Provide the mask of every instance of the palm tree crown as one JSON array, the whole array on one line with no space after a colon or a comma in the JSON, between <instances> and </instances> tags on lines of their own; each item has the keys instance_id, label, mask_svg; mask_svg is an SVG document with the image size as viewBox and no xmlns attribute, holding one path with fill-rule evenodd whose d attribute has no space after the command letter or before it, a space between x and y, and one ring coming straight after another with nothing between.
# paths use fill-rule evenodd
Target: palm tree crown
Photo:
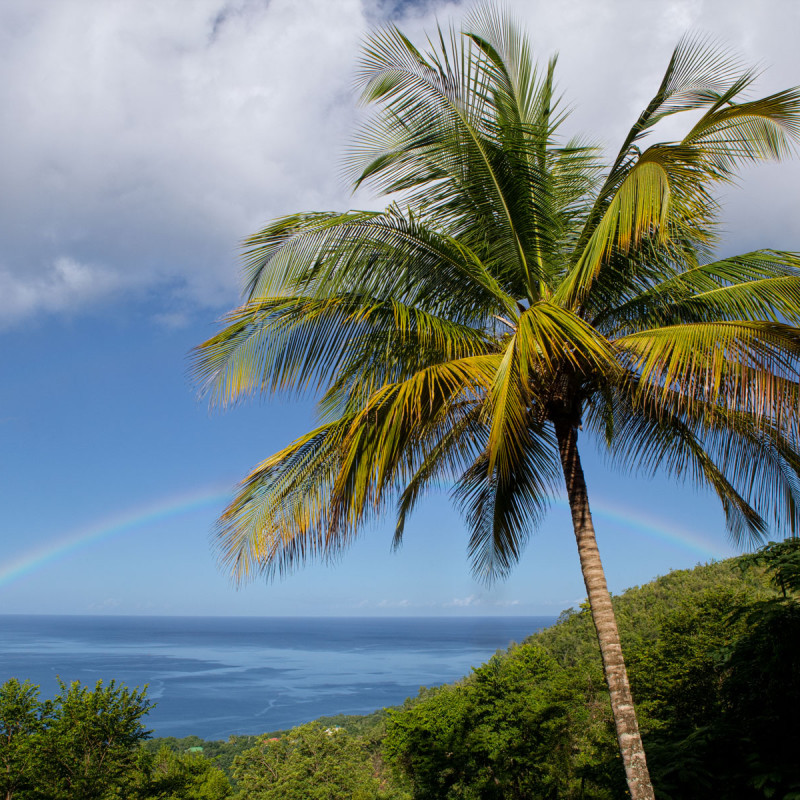
<instances>
[{"instance_id":1,"label":"palm tree crown","mask_svg":"<svg viewBox=\"0 0 800 800\"><path fill-rule=\"evenodd\" d=\"M622 467L662 472L710 487L719 497L735 540L760 539L769 528L795 533L800 493L798 419L800 343L800 255L768 249L715 260L716 188L746 162L786 156L800 131L800 91L793 89L748 102L740 99L755 75L708 41L686 38L677 45L657 93L633 126L610 167L588 142L559 135L565 116L554 88L555 59L537 69L527 40L508 18L488 9L474 13L466 33L443 32L424 54L394 27L375 33L364 49L360 75L365 100L379 109L356 139L346 164L357 186L365 182L397 200L383 212L307 213L280 218L246 241L246 301L196 353L196 374L218 403L226 403L252 392L319 391L320 426L254 468L219 521L220 556L238 580L284 571L310 557L340 553L368 520L396 506L398 543L408 515L430 487L449 482L466 523L474 571L488 581L507 573L548 508L549 498L565 480L589 595L603 648L602 576L577 448L578 431L596 438ZM682 140L645 145L645 139L662 119L683 112L695 112ZM652 797L652 789L630 789L633 797Z\"/></svg>"}]
</instances>

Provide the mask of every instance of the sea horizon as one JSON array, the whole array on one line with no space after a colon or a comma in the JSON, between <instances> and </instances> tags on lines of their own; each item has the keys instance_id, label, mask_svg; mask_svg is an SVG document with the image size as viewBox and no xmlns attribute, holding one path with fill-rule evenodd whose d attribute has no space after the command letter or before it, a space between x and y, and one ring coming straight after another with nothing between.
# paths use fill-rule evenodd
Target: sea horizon
<instances>
[{"instance_id":1,"label":"sea horizon","mask_svg":"<svg viewBox=\"0 0 800 800\"><path fill-rule=\"evenodd\" d=\"M226 739L233 734L255 734L293 727L321 716L367 713L400 703L423 687L456 681L500 651L557 621L555 615L322 616L42 614L0 614L0 683L13 676L40 685L43 698L55 694L58 676L67 683L77 679L86 685L113 680L132 687L148 685L148 697L157 703L145 722L157 737L197 735L205 739Z\"/></svg>"},{"instance_id":2,"label":"sea horizon","mask_svg":"<svg viewBox=\"0 0 800 800\"><path fill-rule=\"evenodd\" d=\"M100 612L75 613L71 612L0 612L0 617L64 617L87 618L97 617L106 618L174 618L243 619L440 619L534 619L547 618L558 619L559 614L491 614L487 613L465 614L302 614L224 614L128 613Z\"/></svg>"}]
</instances>

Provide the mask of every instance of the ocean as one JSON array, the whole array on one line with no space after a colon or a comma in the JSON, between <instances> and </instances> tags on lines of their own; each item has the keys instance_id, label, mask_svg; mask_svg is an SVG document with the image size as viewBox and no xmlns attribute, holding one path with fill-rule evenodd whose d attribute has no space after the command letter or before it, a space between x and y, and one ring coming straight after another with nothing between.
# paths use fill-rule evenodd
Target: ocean
<instances>
[{"instance_id":1,"label":"ocean","mask_svg":"<svg viewBox=\"0 0 800 800\"><path fill-rule=\"evenodd\" d=\"M76 680L91 686L114 679L131 687L148 685L148 698L158 703L145 720L155 736L181 737L194 734L206 739L226 739L232 734L255 734L292 727L324 715L368 713L383 707L402 703L406 697L416 695L420 687L455 681L508 645L556 621L553 617L342 618L50 616L0 616L0 683L14 676L42 686L42 697L51 697L57 689L57 676L67 683Z\"/></svg>"}]
</instances>

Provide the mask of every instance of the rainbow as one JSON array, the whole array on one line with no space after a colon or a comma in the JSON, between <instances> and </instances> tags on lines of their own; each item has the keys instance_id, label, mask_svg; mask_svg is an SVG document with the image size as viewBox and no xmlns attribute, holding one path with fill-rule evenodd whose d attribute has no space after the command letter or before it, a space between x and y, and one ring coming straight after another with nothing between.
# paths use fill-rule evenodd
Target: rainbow
<instances>
[{"instance_id":1,"label":"rainbow","mask_svg":"<svg viewBox=\"0 0 800 800\"><path fill-rule=\"evenodd\" d=\"M223 487L218 485L162 499L134 509L130 509L118 514L100 519L87 527L46 542L0 565L0 588L51 563L102 540L107 540L148 524L182 515L213 504L222 503L231 496L230 484Z\"/></svg>"},{"instance_id":2,"label":"rainbow","mask_svg":"<svg viewBox=\"0 0 800 800\"><path fill-rule=\"evenodd\" d=\"M100 541L119 536L148 524L184 514L215 504L221 504L231 497L231 487L218 485L156 501L144 507L126 511L114 516L101 519L89 526L42 544L5 563L0 565L0 588L49 564ZM647 536L656 538L689 550L705 558L719 559L730 555L692 532L673 526L665 527L663 522L630 509L606 504L601 498L592 502L593 515ZM564 499L554 498L554 506L566 509L568 505Z\"/></svg>"},{"instance_id":3,"label":"rainbow","mask_svg":"<svg viewBox=\"0 0 800 800\"><path fill-rule=\"evenodd\" d=\"M590 500L592 514L594 519L607 520L617 525L622 525L638 534L642 534L681 547L705 558L720 559L733 555L729 547L725 547L722 543L718 544L711 543L696 533L674 525L665 526L662 520L625 507L608 504L601 499ZM556 507L569 509L566 499L558 498L553 501Z\"/></svg>"}]
</instances>

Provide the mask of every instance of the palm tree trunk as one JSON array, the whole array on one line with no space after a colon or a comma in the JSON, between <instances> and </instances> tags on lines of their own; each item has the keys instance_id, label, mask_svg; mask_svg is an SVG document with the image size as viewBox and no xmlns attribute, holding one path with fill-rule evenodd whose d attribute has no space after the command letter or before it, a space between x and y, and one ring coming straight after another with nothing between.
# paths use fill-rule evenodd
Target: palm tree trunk
<instances>
[{"instance_id":1,"label":"palm tree trunk","mask_svg":"<svg viewBox=\"0 0 800 800\"><path fill-rule=\"evenodd\" d=\"M556 421L555 427L582 571L590 607L598 638L606 681L608 686L619 747L632 800L655 800L637 721L610 595L607 586L601 561L590 511L585 480L578 451L576 429L567 420Z\"/></svg>"}]
</instances>

